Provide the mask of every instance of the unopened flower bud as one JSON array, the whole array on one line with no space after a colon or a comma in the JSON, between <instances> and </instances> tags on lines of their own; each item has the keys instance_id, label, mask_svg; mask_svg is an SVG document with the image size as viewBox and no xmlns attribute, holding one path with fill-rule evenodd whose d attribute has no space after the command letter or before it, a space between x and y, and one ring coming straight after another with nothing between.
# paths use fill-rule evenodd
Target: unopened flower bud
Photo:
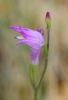
<instances>
[{"instance_id":1,"label":"unopened flower bud","mask_svg":"<svg viewBox=\"0 0 68 100\"><path fill-rule=\"evenodd\" d=\"M46 12L45 20L47 27L47 29L50 29L51 25L51 21L50 12Z\"/></svg>"}]
</instances>

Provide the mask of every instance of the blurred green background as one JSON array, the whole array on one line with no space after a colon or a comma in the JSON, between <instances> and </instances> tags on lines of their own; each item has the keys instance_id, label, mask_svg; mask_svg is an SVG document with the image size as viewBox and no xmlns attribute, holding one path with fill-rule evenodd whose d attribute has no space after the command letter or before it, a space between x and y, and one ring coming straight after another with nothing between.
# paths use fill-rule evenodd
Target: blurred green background
<instances>
[{"instance_id":1,"label":"blurred green background","mask_svg":"<svg viewBox=\"0 0 68 100\"><path fill-rule=\"evenodd\" d=\"M29 75L28 70L29 72L30 56L30 50L28 46L22 45L17 46L15 45L17 41L14 38L14 36L19 35L19 34L13 31L8 28L9 25L25 27L30 28L36 30L40 25L43 29L45 34L44 36L45 42L46 40L46 32L45 15L47 11L49 11L51 15L51 23L50 38L50 42L49 59L47 71L44 78L43 82L42 82L39 94L39 100L68 100L68 0L0 0L0 100L33 100L33 90L31 84L29 80ZM41 74L43 69L44 63L44 56L41 49L40 60L40 62L38 68L38 78L40 78L40 72Z\"/></svg>"}]
</instances>

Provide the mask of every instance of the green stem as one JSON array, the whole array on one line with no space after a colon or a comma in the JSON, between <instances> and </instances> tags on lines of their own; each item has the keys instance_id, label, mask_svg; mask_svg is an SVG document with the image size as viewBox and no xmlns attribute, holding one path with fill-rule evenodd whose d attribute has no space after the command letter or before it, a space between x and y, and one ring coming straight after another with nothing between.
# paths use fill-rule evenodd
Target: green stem
<instances>
[{"instance_id":1,"label":"green stem","mask_svg":"<svg viewBox=\"0 0 68 100\"><path fill-rule=\"evenodd\" d=\"M50 29L47 29L47 48L49 51L49 43L50 33Z\"/></svg>"},{"instance_id":2,"label":"green stem","mask_svg":"<svg viewBox=\"0 0 68 100\"><path fill-rule=\"evenodd\" d=\"M37 100L38 92L35 88L34 95L34 100Z\"/></svg>"},{"instance_id":3,"label":"green stem","mask_svg":"<svg viewBox=\"0 0 68 100\"><path fill-rule=\"evenodd\" d=\"M45 60L45 64L42 75L40 79L39 83L37 87L37 91L38 90L41 84L46 71L47 68L48 56Z\"/></svg>"}]
</instances>

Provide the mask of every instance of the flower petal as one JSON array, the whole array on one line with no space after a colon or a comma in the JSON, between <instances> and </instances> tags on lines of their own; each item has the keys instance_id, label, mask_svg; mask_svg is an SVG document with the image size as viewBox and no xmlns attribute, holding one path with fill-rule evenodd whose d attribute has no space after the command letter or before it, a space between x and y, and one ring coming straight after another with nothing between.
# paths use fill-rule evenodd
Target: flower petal
<instances>
[{"instance_id":1,"label":"flower petal","mask_svg":"<svg viewBox=\"0 0 68 100\"><path fill-rule=\"evenodd\" d=\"M18 32L21 32L21 27L11 26L8 27Z\"/></svg>"},{"instance_id":2,"label":"flower petal","mask_svg":"<svg viewBox=\"0 0 68 100\"><path fill-rule=\"evenodd\" d=\"M31 48L31 53L30 51L31 54L30 55L32 64L35 65L37 65L39 63L39 59L40 49L37 49Z\"/></svg>"},{"instance_id":3,"label":"flower petal","mask_svg":"<svg viewBox=\"0 0 68 100\"><path fill-rule=\"evenodd\" d=\"M23 44L25 44L35 49L39 49L41 46L38 40L37 39L33 39L29 40L30 39L24 39L24 40L17 42L16 45Z\"/></svg>"}]
</instances>

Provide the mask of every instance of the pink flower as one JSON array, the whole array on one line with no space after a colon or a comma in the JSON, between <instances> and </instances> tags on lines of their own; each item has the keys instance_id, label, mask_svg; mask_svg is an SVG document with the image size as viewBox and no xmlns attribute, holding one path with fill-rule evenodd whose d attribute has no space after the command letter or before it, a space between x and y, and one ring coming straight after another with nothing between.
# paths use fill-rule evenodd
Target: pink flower
<instances>
[{"instance_id":1,"label":"pink flower","mask_svg":"<svg viewBox=\"0 0 68 100\"><path fill-rule=\"evenodd\" d=\"M29 46L30 47L30 51L31 63L34 65L38 64L39 55L40 53L40 49L44 44L44 40L42 34L40 32L26 28L17 27L13 26L10 26L8 27L20 33L20 36L16 36L13 38L19 39L17 40L21 40L15 44L17 45L21 44L25 44Z\"/></svg>"}]
</instances>

